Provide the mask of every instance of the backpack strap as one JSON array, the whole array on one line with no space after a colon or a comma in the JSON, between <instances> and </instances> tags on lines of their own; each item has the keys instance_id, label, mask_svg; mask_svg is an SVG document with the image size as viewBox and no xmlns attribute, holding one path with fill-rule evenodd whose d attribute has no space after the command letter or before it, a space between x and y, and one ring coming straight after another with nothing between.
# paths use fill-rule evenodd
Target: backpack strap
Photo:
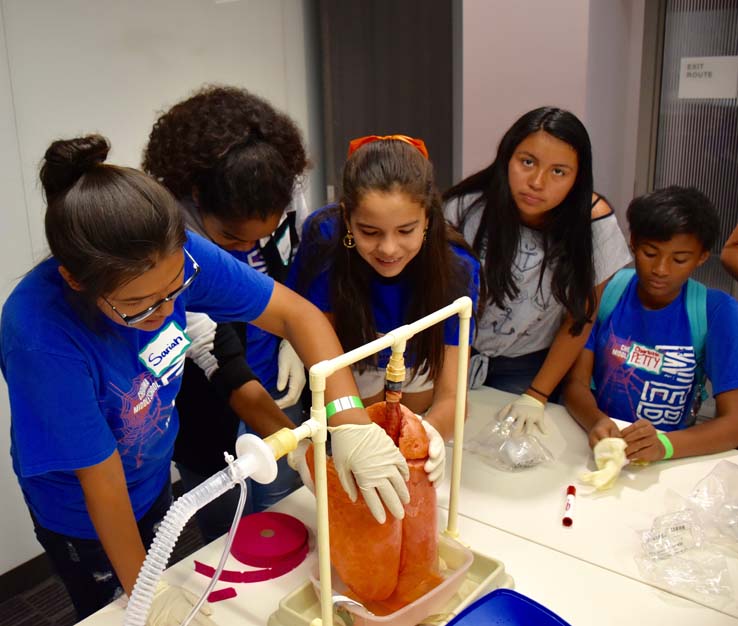
<instances>
[{"instance_id":1,"label":"backpack strap","mask_svg":"<svg viewBox=\"0 0 738 626\"><path fill-rule=\"evenodd\" d=\"M632 268L622 268L613 275L605 286L599 305L597 316L597 320L602 326L609 318L628 285L635 275L635 270ZM594 391L596 388L593 376L590 381L590 388Z\"/></svg>"},{"instance_id":2,"label":"backpack strap","mask_svg":"<svg viewBox=\"0 0 738 626\"><path fill-rule=\"evenodd\" d=\"M705 387L704 357L707 329L707 289L705 285L690 278L687 283L686 294L686 307L695 354L696 363L695 380L698 386L698 391L702 402L707 398L707 393Z\"/></svg>"},{"instance_id":3,"label":"backpack strap","mask_svg":"<svg viewBox=\"0 0 738 626\"><path fill-rule=\"evenodd\" d=\"M623 268L614 274L608 282L603 292L598 310L597 319L601 324L608 319L635 273L634 268Z\"/></svg>"}]
</instances>

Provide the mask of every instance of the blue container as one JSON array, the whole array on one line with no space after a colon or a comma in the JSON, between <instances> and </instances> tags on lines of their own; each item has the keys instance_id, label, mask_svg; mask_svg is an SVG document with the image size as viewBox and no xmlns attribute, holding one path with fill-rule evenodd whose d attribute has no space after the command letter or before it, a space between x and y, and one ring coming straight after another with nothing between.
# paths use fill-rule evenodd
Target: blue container
<instances>
[{"instance_id":1,"label":"blue container","mask_svg":"<svg viewBox=\"0 0 738 626\"><path fill-rule=\"evenodd\" d=\"M479 599L465 609L446 625L449 626L571 626L547 608L527 597L513 590L501 588L495 590Z\"/></svg>"}]
</instances>

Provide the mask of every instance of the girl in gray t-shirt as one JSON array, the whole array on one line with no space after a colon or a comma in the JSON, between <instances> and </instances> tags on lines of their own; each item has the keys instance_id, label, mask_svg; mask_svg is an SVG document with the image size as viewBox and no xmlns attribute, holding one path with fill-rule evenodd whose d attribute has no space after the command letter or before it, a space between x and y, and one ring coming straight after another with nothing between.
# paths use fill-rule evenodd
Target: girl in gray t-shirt
<instances>
[{"instance_id":1,"label":"girl in gray t-shirt","mask_svg":"<svg viewBox=\"0 0 738 626\"><path fill-rule=\"evenodd\" d=\"M609 204L593 191L591 144L585 127L571 112L546 106L526 113L503 135L493 164L458 183L444 195L446 219L458 228L480 256L487 285L488 301L479 321L471 367L472 387L483 384L522 395L499 412L498 419L514 415L519 428L543 427L543 408L585 344L596 311L597 297L608 277L631 260L627 244Z\"/></svg>"}]
</instances>

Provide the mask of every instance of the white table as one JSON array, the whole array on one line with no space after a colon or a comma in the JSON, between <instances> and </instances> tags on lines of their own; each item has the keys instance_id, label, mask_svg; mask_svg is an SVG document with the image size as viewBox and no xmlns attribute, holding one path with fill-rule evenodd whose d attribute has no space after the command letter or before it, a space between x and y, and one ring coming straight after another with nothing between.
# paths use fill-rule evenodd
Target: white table
<instances>
[{"instance_id":1,"label":"white table","mask_svg":"<svg viewBox=\"0 0 738 626\"><path fill-rule=\"evenodd\" d=\"M595 469L593 457L584 432L562 406L552 404L547 407L546 416L549 435L540 439L554 455L554 462L517 472L507 472L493 468L477 455L464 453L459 508L461 514L490 526L632 579L651 584L641 576L634 558L641 551L637 531L649 529L655 517L675 509L668 498L676 494L687 497L695 484L705 476L723 459L738 463L738 452L733 451L707 456L661 462L638 468L626 467L612 490L596 493L579 483L578 478L582 472ZM513 396L490 388L484 388L469 393L469 415L465 430L466 442L478 434ZM570 483L578 486L573 527L565 528L561 521L566 488ZM731 578L738 598L738 558L729 558ZM448 507L448 475L439 491L439 505ZM721 603L720 609L738 618L738 605L735 600L727 604Z\"/></svg>"},{"instance_id":2,"label":"white table","mask_svg":"<svg viewBox=\"0 0 738 626\"><path fill-rule=\"evenodd\" d=\"M723 458L738 461L736 452L655 464L636 470L626 469L615 488L602 494L587 496L580 487L573 528L565 529L561 524L565 486L577 483L578 474L595 466L584 433L563 408L552 404L547 410L550 435L543 440L557 461L521 472L509 473L493 469L473 454L464 454L459 523L460 539L476 551L502 561L517 590L542 603L575 626L619 626L637 619L638 623L667 623L671 625L738 625L736 603L718 610L668 592L642 581L633 558L639 548L635 531L650 527L655 516L666 511L666 496L670 488L683 496ZM263 626L285 596L306 582L313 557L313 552L304 563L291 572L275 580L249 584L234 584L239 596L213 605L214 619L219 626ZM216 567L225 541L222 537L166 571L164 579L200 594L210 580L194 572L194 559ZM465 437L473 437L511 396L488 388L470 393L470 413ZM315 530L315 503L312 495L304 487L278 504L274 510L291 514ZM85 626L120 625L123 619L123 603L120 599L80 623ZM439 489L439 504L447 506L448 482ZM230 557L225 569L240 570L249 569ZM445 527L445 510L438 513ZM738 582L738 574L733 567L733 580Z\"/></svg>"},{"instance_id":3,"label":"white table","mask_svg":"<svg viewBox=\"0 0 738 626\"><path fill-rule=\"evenodd\" d=\"M621 626L636 617L639 623L666 623L672 626L738 626L738 620L701 605L649 586L461 515L459 521L460 540L473 547L475 551L492 557L504 563L506 572L514 578L516 589L548 607L574 626ZM237 589L238 597L213 604L213 618L219 626L264 626L282 598L307 581L312 555L294 571L274 580L260 583L230 585ZM197 560L216 566L226 538L221 538L165 571L165 580L185 587L195 593L202 593L209 579L194 573L193 562ZM315 503L312 495L303 487L278 504L274 509L297 517L314 530L315 526ZM121 625L124 612L123 603L120 599L81 622L82 626L106 626ZM248 568L230 557L225 569L243 570ZM445 512L440 512L441 523L445 525Z\"/></svg>"}]
</instances>

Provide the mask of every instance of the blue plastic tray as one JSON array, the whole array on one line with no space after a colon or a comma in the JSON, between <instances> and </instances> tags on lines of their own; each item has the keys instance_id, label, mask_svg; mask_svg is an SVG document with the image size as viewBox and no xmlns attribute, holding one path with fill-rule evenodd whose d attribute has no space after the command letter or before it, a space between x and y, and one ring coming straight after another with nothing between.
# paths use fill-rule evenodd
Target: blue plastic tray
<instances>
[{"instance_id":1,"label":"blue plastic tray","mask_svg":"<svg viewBox=\"0 0 738 626\"><path fill-rule=\"evenodd\" d=\"M469 606L446 625L451 626L473 625L478 626L570 626L569 624L545 607L529 598L513 590L500 588L482 597Z\"/></svg>"}]
</instances>

